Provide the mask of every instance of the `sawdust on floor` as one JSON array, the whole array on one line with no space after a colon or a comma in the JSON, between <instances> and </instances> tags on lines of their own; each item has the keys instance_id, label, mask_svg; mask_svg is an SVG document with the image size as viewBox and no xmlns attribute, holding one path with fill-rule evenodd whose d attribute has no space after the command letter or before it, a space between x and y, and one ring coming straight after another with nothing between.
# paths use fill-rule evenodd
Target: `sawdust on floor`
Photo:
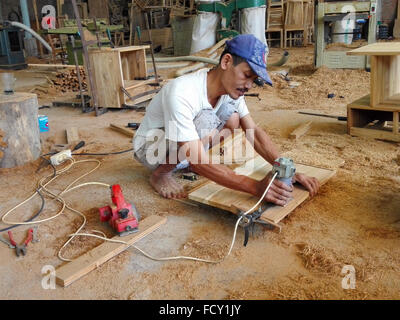
<instances>
[{"instance_id":1,"label":"sawdust on floor","mask_svg":"<svg viewBox=\"0 0 400 320\"><path fill-rule=\"evenodd\" d=\"M43 265L52 265L57 267L66 263L57 258L58 251L71 233L81 225L82 218L71 212L66 212L56 219L39 225L40 243L29 245L27 257L17 259L14 252L1 244L0 249L0 267L5 283L0 289L0 298L7 299L35 298L44 299L69 299L73 298L104 299L398 299L400 295L400 151L398 143L348 136L345 121L297 114L299 110L335 115L346 115L346 104L369 93L369 73L363 70L333 70L313 67L313 46L305 48L291 48L289 60L282 69L287 70L289 79L300 84L292 89L275 67L271 72L275 86L253 89L260 94L261 101L254 97L248 97L247 102L253 117L269 134L283 153L302 163L337 170L336 176L323 186L316 197L303 203L283 221L282 233L257 226L247 246L243 248L243 233L240 229L231 255L218 265L187 261L153 262L131 248L68 287L45 291L41 285ZM210 259L221 259L229 248L236 219L232 214L202 206L190 206L177 201L161 199L148 184L149 171L133 160L131 152L119 155L95 157L103 161L101 167L84 180L121 184L126 198L135 203L143 218L154 214L170 217L166 225L137 244L151 253L162 255L190 255ZM86 141L84 152L113 152L131 148L131 140L125 136L108 128L110 123L124 125L128 122L139 122L145 113L125 110L107 113L98 117L65 107L40 110L49 117L50 132L41 135L43 153L49 151L53 144L65 143L65 128L78 126L81 139ZM11 169L0 169L0 176L3 186L0 196L0 214L4 213L34 192L38 179L52 171L49 167L36 173L40 160L23 166ZM110 230L98 221L97 208L108 205L111 199L108 190L100 186L89 186L66 196L69 204L86 215L88 220L85 230L98 229L111 236ZM78 237L62 253L68 258L75 257L100 244L101 240ZM342 289L342 267L350 264L356 269L356 290ZM90 164L81 164L51 187L60 190L88 169ZM40 206L40 199L36 198L15 212L14 219L28 219ZM299 140L289 140L289 133L299 125L307 121L313 121L311 129ZM48 202L41 218L54 215L60 204ZM40 93L39 102L44 105L69 94L48 97ZM27 227L15 228L15 239L22 241ZM271 48L270 61L278 60L282 53L281 49ZM327 98L328 93L336 94L332 99ZM160 74L165 76L167 71L160 70Z\"/></svg>"}]
</instances>

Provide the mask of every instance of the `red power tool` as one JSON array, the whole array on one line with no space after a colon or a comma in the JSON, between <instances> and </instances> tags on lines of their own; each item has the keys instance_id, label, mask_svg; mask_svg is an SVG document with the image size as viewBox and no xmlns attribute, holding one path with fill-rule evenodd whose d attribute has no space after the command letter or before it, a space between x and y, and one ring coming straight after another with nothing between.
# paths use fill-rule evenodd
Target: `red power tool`
<instances>
[{"instance_id":1,"label":"red power tool","mask_svg":"<svg viewBox=\"0 0 400 320\"><path fill-rule=\"evenodd\" d=\"M138 223L140 216L134 204L125 201L120 185L116 184L111 186L112 205L103 207L99 209L100 216L100 220L104 222L108 221L110 225L118 235L123 236L138 231Z\"/></svg>"}]
</instances>

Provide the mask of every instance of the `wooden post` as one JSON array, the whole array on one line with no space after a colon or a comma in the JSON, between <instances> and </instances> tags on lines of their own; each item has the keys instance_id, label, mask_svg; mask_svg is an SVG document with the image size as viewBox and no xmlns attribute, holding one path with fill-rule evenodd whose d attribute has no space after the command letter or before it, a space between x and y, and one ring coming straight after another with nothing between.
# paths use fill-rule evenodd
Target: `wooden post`
<instances>
[{"instance_id":1,"label":"wooden post","mask_svg":"<svg viewBox=\"0 0 400 320\"><path fill-rule=\"evenodd\" d=\"M41 150L40 137L38 121L38 103L36 94L26 93L15 93L11 95L6 95L0 94L0 168L10 168L23 165L28 162L36 160L40 156Z\"/></svg>"},{"instance_id":2,"label":"wooden post","mask_svg":"<svg viewBox=\"0 0 400 320\"><path fill-rule=\"evenodd\" d=\"M34 11L36 25L37 31L38 33L40 30L40 26L38 18L37 5L36 0L32 0ZM40 56L42 59L43 55L43 47L40 41L38 41L39 43L39 48Z\"/></svg>"}]
</instances>

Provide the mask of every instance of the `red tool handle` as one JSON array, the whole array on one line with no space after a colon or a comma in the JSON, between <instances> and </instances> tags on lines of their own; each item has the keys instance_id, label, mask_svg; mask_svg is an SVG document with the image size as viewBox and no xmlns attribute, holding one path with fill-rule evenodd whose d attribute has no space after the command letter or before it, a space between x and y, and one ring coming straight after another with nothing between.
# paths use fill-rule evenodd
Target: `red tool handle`
<instances>
[{"instance_id":1,"label":"red tool handle","mask_svg":"<svg viewBox=\"0 0 400 320\"><path fill-rule=\"evenodd\" d=\"M14 246L16 246L17 245L13 238L12 233L11 231L8 231L9 239L10 239L10 243Z\"/></svg>"},{"instance_id":2,"label":"red tool handle","mask_svg":"<svg viewBox=\"0 0 400 320\"><path fill-rule=\"evenodd\" d=\"M28 234L28 236L24 243L24 244L26 247L31 240L32 240L33 236L33 229L29 229Z\"/></svg>"}]
</instances>

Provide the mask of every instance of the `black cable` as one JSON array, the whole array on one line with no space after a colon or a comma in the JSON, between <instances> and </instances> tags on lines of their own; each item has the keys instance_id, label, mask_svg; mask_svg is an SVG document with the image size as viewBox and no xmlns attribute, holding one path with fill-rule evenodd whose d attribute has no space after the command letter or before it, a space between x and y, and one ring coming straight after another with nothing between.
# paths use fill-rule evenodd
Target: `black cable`
<instances>
[{"instance_id":1,"label":"black cable","mask_svg":"<svg viewBox=\"0 0 400 320\"><path fill-rule=\"evenodd\" d=\"M120 154L128 152L133 151L133 148L126 150L117 152L103 153L74 153L71 155L104 155L102 156L107 155L111 155Z\"/></svg>"},{"instance_id":2,"label":"black cable","mask_svg":"<svg viewBox=\"0 0 400 320\"><path fill-rule=\"evenodd\" d=\"M37 213L35 214L29 219L23 222L30 222L36 218L43 210L45 204L45 200L43 196L40 192L39 189L36 189L37 194L38 193L42 200L42 204L41 207ZM3 232L17 227L22 225L17 224L3 229L0 229L0 232Z\"/></svg>"}]
</instances>

